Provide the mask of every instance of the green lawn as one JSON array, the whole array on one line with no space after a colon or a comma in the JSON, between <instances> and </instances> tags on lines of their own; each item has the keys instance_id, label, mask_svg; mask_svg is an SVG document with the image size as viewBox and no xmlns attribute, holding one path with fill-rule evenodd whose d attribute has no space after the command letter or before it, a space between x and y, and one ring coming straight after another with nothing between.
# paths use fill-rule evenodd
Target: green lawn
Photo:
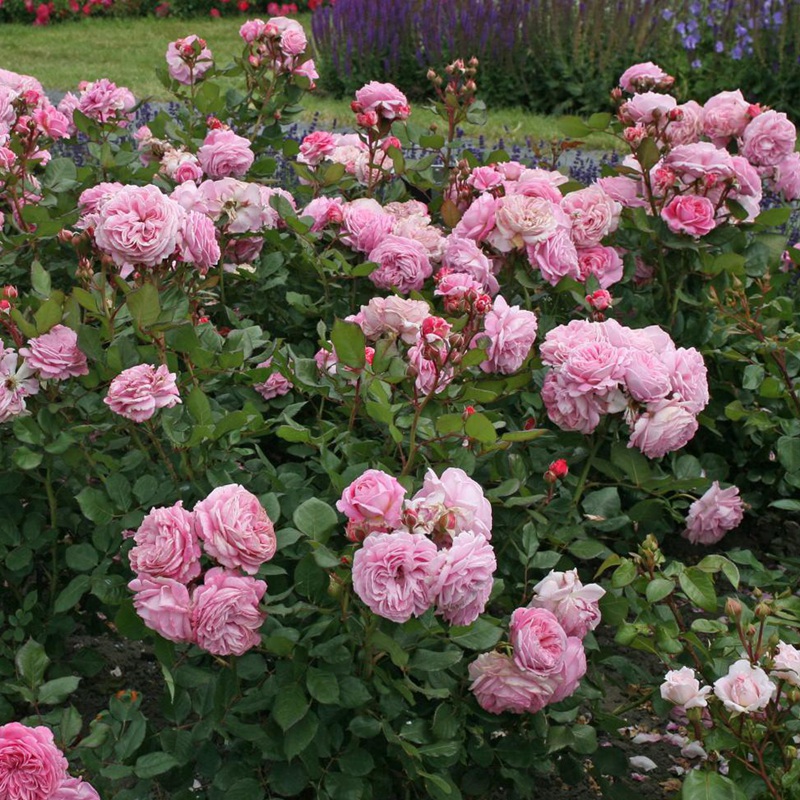
<instances>
[{"instance_id":1,"label":"green lawn","mask_svg":"<svg viewBox=\"0 0 800 800\"><path fill-rule=\"evenodd\" d=\"M237 32L245 18L181 20L177 19L136 18L132 19L94 19L45 27L11 24L0 25L0 67L36 76L48 90L73 91L80 81L105 77L132 90L137 98L169 99L169 95L155 77L154 68L163 63L167 43L192 32L206 39L218 63L227 63L232 56L240 52L242 43ZM467 136L484 136L487 144L494 145L501 137L508 146L525 143L528 136L534 141L561 138L555 118L532 114L519 109L491 109L487 126L465 126ZM320 85L319 92L307 100L307 120L319 112L323 124L347 124L351 118L348 99L337 99L324 95L324 85ZM430 112L416 105L413 115L415 122L426 125L438 119ZM614 140L607 137L595 137L589 144L599 148L612 148ZM309 14L298 18L309 28Z\"/></svg>"}]
</instances>

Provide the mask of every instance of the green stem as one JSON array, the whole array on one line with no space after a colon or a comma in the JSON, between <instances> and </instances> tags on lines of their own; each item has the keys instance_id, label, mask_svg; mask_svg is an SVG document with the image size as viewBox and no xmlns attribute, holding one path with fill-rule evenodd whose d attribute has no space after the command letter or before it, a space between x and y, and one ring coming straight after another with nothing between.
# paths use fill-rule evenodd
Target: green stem
<instances>
[{"instance_id":1,"label":"green stem","mask_svg":"<svg viewBox=\"0 0 800 800\"><path fill-rule=\"evenodd\" d=\"M602 442L602 437L595 433L593 437L592 446L579 478L573 497L573 505L577 507L584 490L593 462Z\"/></svg>"}]
</instances>

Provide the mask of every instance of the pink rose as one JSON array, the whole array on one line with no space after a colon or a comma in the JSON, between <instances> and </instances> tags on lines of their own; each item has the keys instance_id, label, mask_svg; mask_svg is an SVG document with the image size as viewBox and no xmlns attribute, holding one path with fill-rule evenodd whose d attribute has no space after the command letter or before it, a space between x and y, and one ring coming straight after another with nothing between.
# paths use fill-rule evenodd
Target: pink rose
<instances>
[{"instance_id":1,"label":"pink rose","mask_svg":"<svg viewBox=\"0 0 800 800\"><path fill-rule=\"evenodd\" d=\"M454 232L446 239L442 256L443 266L456 272L469 274L484 287L485 291L494 296L499 290L499 284L493 273L492 265L489 259L472 239L459 237Z\"/></svg>"},{"instance_id":2,"label":"pink rose","mask_svg":"<svg viewBox=\"0 0 800 800\"><path fill-rule=\"evenodd\" d=\"M496 372L504 374L512 374L520 368L530 352L536 336L538 325L534 312L521 309L517 306L510 306L502 296L498 295L495 299L491 310L484 319L484 333L490 340L486 353L487 359L479 365L484 372Z\"/></svg>"},{"instance_id":3,"label":"pink rose","mask_svg":"<svg viewBox=\"0 0 800 800\"><path fill-rule=\"evenodd\" d=\"M89 374L86 355L79 349L77 342L77 333L64 325L57 324L47 333L30 340L27 347L20 348L20 355L25 357L29 366L38 371L41 379L62 381L68 378Z\"/></svg>"},{"instance_id":4,"label":"pink rose","mask_svg":"<svg viewBox=\"0 0 800 800\"><path fill-rule=\"evenodd\" d=\"M587 670L587 664L585 651L581 639L569 635L564 653L564 658L560 670L550 676L556 683L555 689L547 704L557 703L570 696L575 692Z\"/></svg>"},{"instance_id":5,"label":"pink rose","mask_svg":"<svg viewBox=\"0 0 800 800\"><path fill-rule=\"evenodd\" d=\"M624 207L647 207L647 202L643 196L643 186L641 180L627 175L602 178L597 179L597 183L610 198L618 202Z\"/></svg>"},{"instance_id":6,"label":"pink rose","mask_svg":"<svg viewBox=\"0 0 800 800\"><path fill-rule=\"evenodd\" d=\"M355 93L356 102L361 105L361 113L368 113L373 110L380 118L390 121L397 119L406 120L410 114L410 107L406 97L394 84L371 81Z\"/></svg>"},{"instance_id":7,"label":"pink rose","mask_svg":"<svg viewBox=\"0 0 800 800\"><path fill-rule=\"evenodd\" d=\"M392 533L372 533L364 540L363 546L354 553L352 573L354 592L377 615L401 624L414 616L421 616L431 605L433 600L431 586L433 576L432 567L437 555L436 545L427 537L408 533L404 531L396 531Z\"/></svg>"},{"instance_id":8,"label":"pink rose","mask_svg":"<svg viewBox=\"0 0 800 800\"><path fill-rule=\"evenodd\" d=\"M677 195L661 211L661 216L671 231L675 233L684 233L698 238L708 233L716 227L715 210L714 205L707 197L692 195Z\"/></svg>"},{"instance_id":9,"label":"pink rose","mask_svg":"<svg viewBox=\"0 0 800 800\"><path fill-rule=\"evenodd\" d=\"M19 354L11 348L0 350L0 423L7 421L26 412L26 397L37 394L39 390L39 383L34 376L34 371L23 358L18 365Z\"/></svg>"},{"instance_id":10,"label":"pink rose","mask_svg":"<svg viewBox=\"0 0 800 800\"><path fill-rule=\"evenodd\" d=\"M326 131L314 131L304 137L300 145L300 152L297 158L298 162L312 166L316 166L333 152L336 146L336 142L335 135Z\"/></svg>"},{"instance_id":11,"label":"pink rose","mask_svg":"<svg viewBox=\"0 0 800 800\"><path fill-rule=\"evenodd\" d=\"M170 641L179 642L193 642L191 619L192 605L187 587L177 580L140 575L127 585L134 593L133 604L137 613L148 627Z\"/></svg>"},{"instance_id":12,"label":"pink rose","mask_svg":"<svg viewBox=\"0 0 800 800\"><path fill-rule=\"evenodd\" d=\"M619 86L625 91L631 94L644 91L655 87L671 77L653 62L644 62L635 64L624 71L619 80Z\"/></svg>"},{"instance_id":13,"label":"pink rose","mask_svg":"<svg viewBox=\"0 0 800 800\"><path fill-rule=\"evenodd\" d=\"M738 488L734 486L722 490L718 481L714 481L709 489L697 500L691 504L687 515L685 537L694 544L713 544L721 540L727 531L734 529L741 523L744 515L744 504L740 497Z\"/></svg>"},{"instance_id":14,"label":"pink rose","mask_svg":"<svg viewBox=\"0 0 800 800\"><path fill-rule=\"evenodd\" d=\"M199 576L201 549L195 530L195 521L194 514L184 509L182 501L178 501L174 506L165 508L153 508L144 519L134 535L135 545L129 553L131 568L141 576L145 575L155 578L169 578L182 583L187 583Z\"/></svg>"},{"instance_id":15,"label":"pink rose","mask_svg":"<svg viewBox=\"0 0 800 800\"><path fill-rule=\"evenodd\" d=\"M736 172L731 155L725 150L716 147L707 141L675 146L662 161L661 165L677 175L688 185L696 180L706 181L712 176L717 182L734 177Z\"/></svg>"},{"instance_id":16,"label":"pink rose","mask_svg":"<svg viewBox=\"0 0 800 800\"><path fill-rule=\"evenodd\" d=\"M628 357L624 381L627 390L633 399L642 403L651 403L666 398L672 390L672 384L670 378L670 371L662 359L654 353L644 350L638 350L632 349Z\"/></svg>"},{"instance_id":17,"label":"pink rose","mask_svg":"<svg viewBox=\"0 0 800 800\"><path fill-rule=\"evenodd\" d=\"M78 202L78 207L82 216L96 213L105 202L114 194L121 189L125 188L124 185L118 182L102 182L83 191L80 196Z\"/></svg>"},{"instance_id":18,"label":"pink rose","mask_svg":"<svg viewBox=\"0 0 800 800\"><path fill-rule=\"evenodd\" d=\"M595 246L579 248L577 252L579 281L585 282L591 274L596 278L602 289L606 289L623 279L623 263L617 251L612 247L600 245Z\"/></svg>"},{"instance_id":19,"label":"pink rose","mask_svg":"<svg viewBox=\"0 0 800 800\"><path fill-rule=\"evenodd\" d=\"M451 547L440 551L432 565L433 578L431 587L437 611L451 625L470 625L483 611L493 588L493 574L497 566L494 551L483 535L465 531L454 536Z\"/></svg>"},{"instance_id":20,"label":"pink rose","mask_svg":"<svg viewBox=\"0 0 800 800\"><path fill-rule=\"evenodd\" d=\"M153 185L141 186L126 186L112 195L99 209L99 218L95 231L95 239L98 247L108 252L117 265L138 264L153 267L172 255L177 245L185 212L179 204L169 198Z\"/></svg>"},{"instance_id":21,"label":"pink rose","mask_svg":"<svg viewBox=\"0 0 800 800\"><path fill-rule=\"evenodd\" d=\"M209 217L194 211L190 211L185 216L181 227L178 246L180 260L192 264L197 267L202 276L213 266L219 263L221 254L215 226Z\"/></svg>"},{"instance_id":22,"label":"pink rose","mask_svg":"<svg viewBox=\"0 0 800 800\"><path fill-rule=\"evenodd\" d=\"M193 592L191 622L196 644L211 653L217 655L241 655L260 644L260 629L267 615L259 610L259 605L267 589L266 582L247 576L242 576L218 567L205 572L204 583Z\"/></svg>"},{"instance_id":23,"label":"pink rose","mask_svg":"<svg viewBox=\"0 0 800 800\"><path fill-rule=\"evenodd\" d=\"M270 400L288 393L292 390L293 386L292 382L277 371L272 371L264 381L260 383L254 384L253 388L266 400ZM268 369L272 367L272 357L256 365L258 369Z\"/></svg>"},{"instance_id":24,"label":"pink rose","mask_svg":"<svg viewBox=\"0 0 800 800\"><path fill-rule=\"evenodd\" d=\"M723 703L727 710L733 714L750 713L764 709L776 694L777 686L769 680L768 675L759 667L752 666L749 661L743 659L734 663L729 669L728 674L714 682L714 693Z\"/></svg>"},{"instance_id":25,"label":"pink rose","mask_svg":"<svg viewBox=\"0 0 800 800\"><path fill-rule=\"evenodd\" d=\"M603 588L594 583L584 585L578 577L577 570L562 572L552 571L534 587L535 595L530 605L534 607L546 609L553 613L568 636L583 639L589 631L594 630L600 623L601 615L598 603L605 593Z\"/></svg>"},{"instance_id":26,"label":"pink rose","mask_svg":"<svg viewBox=\"0 0 800 800\"><path fill-rule=\"evenodd\" d=\"M484 166L474 168L467 179L466 183L470 186L474 188L476 192L485 192L498 187L502 184L503 178L501 174L491 166Z\"/></svg>"},{"instance_id":27,"label":"pink rose","mask_svg":"<svg viewBox=\"0 0 800 800\"><path fill-rule=\"evenodd\" d=\"M710 399L706 367L702 355L694 348L674 348L670 349L664 348L659 355L669 373L674 399L680 400L683 407L694 414L699 414L706 406Z\"/></svg>"},{"instance_id":28,"label":"pink rose","mask_svg":"<svg viewBox=\"0 0 800 800\"><path fill-rule=\"evenodd\" d=\"M441 393L451 382L454 376L453 367L448 364L442 365L443 359L434 360L426 356L428 350L420 340L419 342L410 348L407 353L408 367L408 373L415 378L415 389L418 395L425 396L434 393Z\"/></svg>"},{"instance_id":29,"label":"pink rose","mask_svg":"<svg viewBox=\"0 0 800 800\"><path fill-rule=\"evenodd\" d=\"M80 778L66 777L50 800L101 800L99 795L92 785Z\"/></svg>"},{"instance_id":30,"label":"pink rose","mask_svg":"<svg viewBox=\"0 0 800 800\"><path fill-rule=\"evenodd\" d=\"M593 432L599 423L601 414L605 412L597 398L592 394L574 393L572 383L562 375L561 371L551 371L546 375L542 389L541 394L549 419L562 430L577 431L588 435Z\"/></svg>"},{"instance_id":31,"label":"pink rose","mask_svg":"<svg viewBox=\"0 0 800 800\"><path fill-rule=\"evenodd\" d=\"M795 152L784 158L777 164L774 181L776 190L783 195L784 199L791 202L800 198L800 153Z\"/></svg>"},{"instance_id":32,"label":"pink rose","mask_svg":"<svg viewBox=\"0 0 800 800\"><path fill-rule=\"evenodd\" d=\"M300 216L311 217L314 221L310 231L317 232L332 224L342 224L344 217L344 202L341 197L331 198L322 196L314 199L302 210Z\"/></svg>"},{"instance_id":33,"label":"pink rose","mask_svg":"<svg viewBox=\"0 0 800 800\"><path fill-rule=\"evenodd\" d=\"M506 711L517 714L538 712L548 703L554 692L558 680L553 676L544 676L534 672L520 668L510 656L495 652L480 654L469 666L470 688L482 708L491 713L500 714Z\"/></svg>"},{"instance_id":34,"label":"pink rose","mask_svg":"<svg viewBox=\"0 0 800 800\"><path fill-rule=\"evenodd\" d=\"M349 246L363 253L368 253L374 249L392 232L395 222L394 217L385 213L382 207L374 199L362 198L345 204L343 215L343 227L346 235L342 237L342 241Z\"/></svg>"},{"instance_id":35,"label":"pink rose","mask_svg":"<svg viewBox=\"0 0 800 800\"><path fill-rule=\"evenodd\" d=\"M367 338L376 339L385 333L398 335L402 341L409 345L415 343L419 334L422 323L430 314L430 308L425 301L409 300L393 295L386 298L372 298L367 305L361 307L363 318L361 324L362 330Z\"/></svg>"},{"instance_id":36,"label":"pink rose","mask_svg":"<svg viewBox=\"0 0 800 800\"><path fill-rule=\"evenodd\" d=\"M685 408L678 400L662 400L647 406L648 410L637 419L633 426L628 446L638 448L642 453L650 458L658 458L684 446L691 440L698 428L698 423L694 415Z\"/></svg>"},{"instance_id":37,"label":"pink rose","mask_svg":"<svg viewBox=\"0 0 800 800\"><path fill-rule=\"evenodd\" d=\"M495 227L495 218L501 201L489 194L485 194L479 196L464 213L452 232L458 237L472 239L478 244L485 240Z\"/></svg>"},{"instance_id":38,"label":"pink rose","mask_svg":"<svg viewBox=\"0 0 800 800\"><path fill-rule=\"evenodd\" d=\"M509 252L514 249L520 249L543 242L552 236L559 226L567 223L559 212L559 207L549 200L539 197L530 197L520 194L511 194L499 199L496 208L494 228L487 237L487 241L494 247L502 252Z\"/></svg>"},{"instance_id":39,"label":"pink rose","mask_svg":"<svg viewBox=\"0 0 800 800\"><path fill-rule=\"evenodd\" d=\"M742 135L741 154L753 164L759 166L775 166L794 152L797 138L796 128L785 113L769 110L755 117L747 126Z\"/></svg>"},{"instance_id":40,"label":"pink rose","mask_svg":"<svg viewBox=\"0 0 800 800\"><path fill-rule=\"evenodd\" d=\"M118 86L104 77L94 82L80 84L81 92L78 104L78 108L83 114L100 123L110 123L125 127L131 121L136 101L133 95L127 88Z\"/></svg>"},{"instance_id":41,"label":"pink rose","mask_svg":"<svg viewBox=\"0 0 800 800\"><path fill-rule=\"evenodd\" d=\"M670 95L650 91L638 94L621 106L620 113L625 121L637 125L646 125L663 120L670 110L677 106L677 101Z\"/></svg>"},{"instance_id":42,"label":"pink rose","mask_svg":"<svg viewBox=\"0 0 800 800\"><path fill-rule=\"evenodd\" d=\"M749 112L750 105L743 96L740 90L720 92L709 99L703 107L703 133L710 138L716 147L724 147L732 138L741 136L751 119Z\"/></svg>"},{"instance_id":43,"label":"pink rose","mask_svg":"<svg viewBox=\"0 0 800 800\"><path fill-rule=\"evenodd\" d=\"M712 691L711 686L701 687L693 669L685 666L677 670L667 671L664 681L660 688L661 697L666 700L685 709L707 706L706 695Z\"/></svg>"},{"instance_id":44,"label":"pink rose","mask_svg":"<svg viewBox=\"0 0 800 800\"><path fill-rule=\"evenodd\" d=\"M444 252L445 238L440 229L430 224L426 216L408 216L396 220L393 232L395 235L412 239L423 245L432 261L440 261Z\"/></svg>"},{"instance_id":45,"label":"pink rose","mask_svg":"<svg viewBox=\"0 0 800 800\"><path fill-rule=\"evenodd\" d=\"M232 569L239 567L249 574L255 574L263 563L267 562L275 555L277 544L273 524L256 496L237 483L216 487L204 500L195 505L195 529L207 553L225 567Z\"/></svg>"},{"instance_id":46,"label":"pink rose","mask_svg":"<svg viewBox=\"0 0 800 800\"><path fill-rule=\"evenodd\" d=\"M288 27L282 32L280 39L280 49L283 54L287 56L296 56L302 54L306 49L308 42L303 27L299 25Z\"/></svg>"},{"instance_id":47,"label":"pink rose","mask_svg":"<svg viewBox=\"0 0 800 800\"><path fill-rule=\"evenodd\" d=\"M0 727L0 796L9 800L50 800L61 784L67 777L67 760L55 744L52 732L44 726L28 727L16 722L10 722Z\"/></svg>"},{"instance_id":48,"label":"pink rose","mask_svg":"<svg viewBox=\"0 0 800 800\"><path fill-rule=\"evenodd\" d=\"M164 364L156 368L148 364L143 364L126 369L112 380L107 396L104 401L114 413L136 422L142 422L151 418L157 409L173 406L181 402L176 382L177 375L170 373Z\"/></svg>"},{"instance_id":49,"label":"pink rose","mask_svg":"<svg viewBox=\"0 0 800 800\"><path fill-rule=\"evenodd\" d=\"M207 135L202 145L197 152L197 157L205 173L211 178L242 177L252 165L255 157L249 140L236 134L231 130L221 128L211 130Z\"/></svg>"},{"instance_id":50,"label":"pink rose","mask_svg":"<svg viewBox=\"0 0 800 800\"><path fill-rule=\"evenodd\" d=\"M796 687L800 686L800 650L789 644L782 641L778 643L773 662L773 666L772 677L786 681L791 685Z\"/></svg>"},{"instance_id":51,"label":"pink rose","mask_svg":"<svg viewBox=\"0 0 800 800\"><path fill-rule=\"evenodd\" d=\"M625 375L627 355L625 351L605 341L590 341L575 346L560 369L560 377L563 386L567 387L571 394L576 395L591 392L600 393L616 389L623 380Z\"/></svg>"},{"instance_id":52,"label":"pink rose","mask_svg":"<svg viewBox=\"0 0 800 800\"><path fill-rule=\"evenodd\" d=\"M197 36L193 34L169 43L166 53L166 59L170 76L179 83L186 85L191 85L201 80L213 64L212 53ZM194 43L198 41L202 43L199 47L199 52L195 52Z\"/></svg>"},{"instance_id":53,"label":"pink rose","mask_svg":"<svg viewBox=\"0 0 800 800\"><path fill-rule=\"evenodd\" d=\"M251 44L264 35L266 28L266 23L260 19L252 19L245 22L239 29L239 35L247 44Z\"/></svg>"},{"instance_id":54,"label":"pink rose","mask_svg":"<svg viewBox=\"0 0 800 800\"><path fill-rule=\"evenodd\" d=\"M622 208L620 204L607 195L599 185L593 185L587 188L572 192L564 197L560 206L571 222L571 235L576 247L591 247L600 243L603 238L617 229Z\"/></svg>"},{"instance_id":55,"label":"pink rose","mask_svg":"<svg viewBox=\"0 0 800 800\"><path fill-rule=\"evenodd\" d=\"M697 141L702 133L703 123L703 108L695 101L691 100L674 108L672 113L680 116L676 121L670 121L665 130L665 136L671 146L675 146L693 143Z\"/></svg>"},{"instance_id":56,"label":"pink rose","mask_svg":"<svg viewBox=\"0 0 800 800\"><path fill-rule=\"evenodd\" d=\"M553 286L557 285L562 278L568 277L578 281L580 277L580 269L577 250L567 227L559 226L547 240L526 248L530 263L539 269L544 279Z\"/></svg>"},{"instance_id":57,"label":"pink rose","mask_svg":"<svg viewBox=\"0 0 800 800\"><path fill-rule=\"evenodd\" d=\"M543 608L528 608L517 608L511 615L510 626L510 637L514 652L513 657L516 664L522 669L527 669L542 675L549 675L559 671L562 666L567 643L567 635L554 614Z\"/></svg>"},{"instance_id":58,"label":"pink rose","mask_svg":"<svg viewBox=\"0 0 800 800\"><path fill-rule=\"evenodd\" d=\"M394 288L401 294L408 294L412 291L421 290L425 280L432 275L432 266L426 248L416 240L390 234L384 237L369 254L369 260L378 263L379 267L370 274L370 279L378 288L389 289Z\"/></svg>"},{"instance_id":59,"label":"pink rose","mask_svg":"<svg viewBox=\"0 0 800 800\"><path fill-rule=\"evenodd\" d=\"M403 501L406 491L396 478L380 470L370 468L344 489L341 499L336 502L336 508L351 521L362 522L366 520L383 522L388 529L400 524Z\"/></svg>"}]
</instances>

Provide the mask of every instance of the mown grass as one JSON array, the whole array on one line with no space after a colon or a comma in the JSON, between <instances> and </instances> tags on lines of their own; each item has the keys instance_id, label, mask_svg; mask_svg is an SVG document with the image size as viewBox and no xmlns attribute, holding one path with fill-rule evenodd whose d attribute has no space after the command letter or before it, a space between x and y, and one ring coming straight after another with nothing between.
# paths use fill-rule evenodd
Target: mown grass
<instances>
[{"instance_id":1,"label":"mown grass","mask_svg":"<svg viewBox=\"0 0 800 800\"><path fill-rule=\"evenodd\" d=\"M200 19L191 20L175 19L135 18L131 19L91 19L46 27L12 24L0 25L0 67L37 77L48 90L62 92L75 89L80 81L105 77L132 90L138 99L168 100L170 96L155 76L154 68L162 63L167 43L192 32L206 39L218 63L224 64L242 50L238 32L244 18ZM556 118L528 113L521 108L490 108L488 123L482 126L465 125L465 135L476 138L482 136L489 147L501 140L508 147L562 137ZM352 117L348 99L337 99L325 94L324 84L320 82L319 91L307 99L304 120L309 121L317 114L322 126L349 126ZM418 123L427 126L438 120L433 113L417 105L412 118ZM586 143L590 147L609 149L615 145L611 137L595 136ZM298 18L310 29L309 14Z\"/></svg>"}]
</instances>

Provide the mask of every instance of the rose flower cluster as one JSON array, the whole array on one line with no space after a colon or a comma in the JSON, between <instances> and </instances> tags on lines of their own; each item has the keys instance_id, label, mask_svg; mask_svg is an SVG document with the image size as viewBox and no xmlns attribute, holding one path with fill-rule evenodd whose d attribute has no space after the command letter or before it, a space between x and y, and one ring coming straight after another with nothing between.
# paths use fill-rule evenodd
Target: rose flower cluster
<instances>
[{"instance_id":1,"label":"rose flower cluster","mask_svg":"<svg viewBox=\"0 0 800 800\"><path fill-rule=\"evenodd\" d=\"M624 327L614 320L599 322L576 320L549 331L540 349L542 361L553 368L545 378L542 394L549 418L562 429L591 434L605 414L622 412L631 432L628 446L637 448L650 458L657 458L682 447L693 437L698 427L697 416L709 402L707 372L701 354L693 348L676 348L668 334L656 325L636 330Z\"/></svg>"},{"instance_id":2,"label":"rose flower cluster","mask_svg":"<svg viewBox=\"0 0 800 800\"><path fill-rule=\"evenodd\" d=\"M553 571L534 588L534 597L528 607L516 609L510 618L510 654L496 651L482 654L469 667L472 690L481 706L487 711L497 714L507 711L518 714L538 712L547 705L559 702L572 694L576 689L587 668L582 640L588 632L596 628L601 619L598 602L605 592L598 584L583 585L574 571L557 573Z\"/></svg>"},{"instance_id":3,"label":"rose flower cluster","mask_svg":"<svg viewBox=\"0 0 800 800\"><path fill-rule=\"evenodd\" d=\"M134 607L147 626L170 641L192 643L216 655L240 655L259 644L261 627L267 615L258 607L267 589L266 583L253 577L262 565L275 555L277 544L273 524L256 496L237 484L229 484L215 489L190 512L179 502L172 507L152 509L133 536L135 544L129 553L130 564L138 576L128 584L134 595ZM201 559L203 552L217 564L205 570Z\"/></svg>"},{"instance_id":4,"label":"rose flower cluster","mask_svg":"<svg viewBox=\"0 0 800 800\"><path fill-rule=\"evenodd\" d=\"M352 571L353 587L357 595L375 614L399 623L423 614L431 607L448 622L455 625L469 625L483 612L492 590L496 559L491 543L492 510L480 486L461 469L448 467L439 478L431 469L426 475L421 489L409 500L405 500L406 491L395 477L379 470L368 470L345 489L336 507L348 518L347 537L363 545L354 553Z\"/></svg>"}]
</instances>

